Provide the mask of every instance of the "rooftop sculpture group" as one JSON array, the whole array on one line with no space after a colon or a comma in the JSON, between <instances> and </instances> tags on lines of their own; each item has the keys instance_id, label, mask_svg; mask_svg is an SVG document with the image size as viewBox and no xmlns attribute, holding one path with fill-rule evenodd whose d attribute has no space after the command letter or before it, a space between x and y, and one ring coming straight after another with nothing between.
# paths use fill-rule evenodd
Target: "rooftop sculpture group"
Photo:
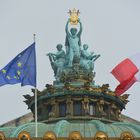
<instances>
[{"instance_id":1,"label":"rooftop sculpture group","mask_svg":"<svg viewBox=\"0 0 140 140\"><path fill-rule=\"evenodd\" d=\"M140 136L140 128L137 121L124 117L121 113L125 106L128 102L129 95L127 94L117 97L114 91L110 90L109 85L110 84L96 85L93 79L95 75L94 68L94 62L101 56L88 51L88 44L81 44L82 23L78 17L79 11L74 10L69 12L70 16L66 24L66 41L65 43L66 51L63 50L63 44L56 44L57 52L48 54L51 64L56 80L51 84L46 84L46 88L40 92L38 89L32 89L33 96L27 94L22 96L27 100L23 101L28 105L28 109L30 109L35 120L36 113L35 115L35 102L36 104L35 96L37 92L37 117L38 138L34 137L35 133L34 131L37 123L29 122L34 120L27 115L26 115L13 121L13 120L1 126L0 131L0 140L138 140Z\"/></svg>"},{"instance_id":2,"label":"rooftop sculpture group","mask_svg":"<svg viewBox=\"0 0 140 140\"><path fill-rule=\"evenodd\" d=\"M79 73L78 75L80 75L79 70L80 72L80 70L91 74L94 69L94 63L100 56L101 55L97 55L93 52L89 52L88 49L88 45L86 44L82 45L81 40L82 28L82 24L80 20L80 18L78 18L79 11L76 12L75 10L71 11L70 12L70 17L67 22L66 25L65 29L66 33L66 38L65 42L66 52L62 49L63 47L63 45L61 44L57 44L56 49L57 47L57 52L55 53L49 53L47 54L49 57L51 64L56 80L57 81L61 81L62 75L64 75L65 72L67 75L69 70L70 72L70 69L74 69L74 71L70 73L74 73L75 71ZM78 27L78 23L79 25L79 30Z\"/></svg>"}]
</instances>

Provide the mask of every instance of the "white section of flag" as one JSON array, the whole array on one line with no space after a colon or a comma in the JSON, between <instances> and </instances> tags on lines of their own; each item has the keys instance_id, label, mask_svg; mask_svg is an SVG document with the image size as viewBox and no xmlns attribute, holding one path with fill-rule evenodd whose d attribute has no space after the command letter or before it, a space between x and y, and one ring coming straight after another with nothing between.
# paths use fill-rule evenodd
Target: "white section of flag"
<instances>
[{"instance_id":1,"label":"white section of flag","mask_svg":"<svg viewBox=\"0 0 140 140\"><path fill-rule=\"evenodd\" d=\"M131 60L136 66L138 70L139 68L140 70L140 53L138 53L128 58Z\"/></svg>"},{"instance_id":2,"label":"white section of flag","mask_svg":"<svg viewBox=\"0 0 140 140\"><path fill-rule=\"evenodd\" d=\"M138 71L135 75L136 80L139 82L140 82L140 71Z\"/></svg>"}]
</instances>

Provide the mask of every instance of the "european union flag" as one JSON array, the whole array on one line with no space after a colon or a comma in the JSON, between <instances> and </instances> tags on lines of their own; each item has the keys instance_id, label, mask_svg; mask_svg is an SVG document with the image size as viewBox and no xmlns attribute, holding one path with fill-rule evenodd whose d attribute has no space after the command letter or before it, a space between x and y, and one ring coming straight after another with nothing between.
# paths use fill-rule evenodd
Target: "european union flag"
<instances>
[{"instance_id":1,"label":"european union flag","mask_svg":"<svg viewBox=\"0 0 140 140\"><path fill-rule=\"evenodd\" d=\"M2 69L0 71L0 86L2 86L6 84L14 84L21 83L21 86L30 85L36 87L36 58L35 47L35 43L34 43L20 53L11 61Z\"/></svg>"}]
</instances>

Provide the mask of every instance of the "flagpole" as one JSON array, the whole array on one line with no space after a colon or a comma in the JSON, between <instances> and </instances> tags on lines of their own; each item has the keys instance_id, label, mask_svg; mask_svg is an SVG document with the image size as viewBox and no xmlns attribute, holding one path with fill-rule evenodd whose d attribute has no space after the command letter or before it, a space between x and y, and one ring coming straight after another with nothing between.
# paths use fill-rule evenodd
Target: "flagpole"
<instances>
[{"instance_id":1,"label":"flagpole","mask_svg":"<svg viewBox=\"0 0 140 140\"><path fill-rule=\"evenodd\" d=\"M37 119L38 121L37 113L38 115L37 110L37 88L35 86L35 96L34 94L35 98L35 137L39 136L38 135L38 124ZM36 34L33 35L34 40L34 44L36 40Z\"/></svg>"},{"instance_id":2,"label":"flagpole","mask_svg":"<svg viewBox=\"0 0 140 140\"><path fill-rule=\"evenodd\" d=\"M37 88L35 86L35 137L39 136L38 135L38 131L37 118Z\"/></svg>"}]
</instances>

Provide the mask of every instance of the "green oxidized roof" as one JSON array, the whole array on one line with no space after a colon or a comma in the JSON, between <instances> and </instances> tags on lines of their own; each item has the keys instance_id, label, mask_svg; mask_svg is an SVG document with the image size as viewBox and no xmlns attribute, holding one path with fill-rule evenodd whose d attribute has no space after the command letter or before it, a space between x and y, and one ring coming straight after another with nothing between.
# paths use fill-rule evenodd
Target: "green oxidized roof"
<instances>
[{"instance_id":1,"label":"green oxidized roof","mask_svg":"<svg viewBox=\"0 0 140 140\"><path fill-rule=\"evenodd\" d=\"M10 137L12 133L13 133L16 128L17 127L2 127L1 129L0 127L0 131L4 132L4 133L6 137Z\"/></svg>"},{"instance_id":2,"label":"green oxidized roof","mask_svg":"<svg viewBox=\"0 0 140 140\"><path fill-rule=\"evenodd\" d=\"M84 123L80 122L81 123L75 122L69 122L65 120L63 120L56 123L52 124L50 124L38 123L38 136L41 137L48 131L53 131L56 135L58 137L68 137L71 131L79 131L82 135L83 137L85 133L85 137L93 137L97 131L103 131L107 133L109 137L120 137L121 133L125 131L129 131L133 133L135 137L140 137L140 126L135 124L123 122L117 122L109 124L106 124L100 121L96 120L89 121ZM6 137L17 137L18 135L21 131L25 131L29 132L31 136L35 136L35 123L29 123L16 127L12 127L14 128L9 127L5 128L0 128L0 131L2 131L5 133Z\"/></svg>"}]
</instances>

